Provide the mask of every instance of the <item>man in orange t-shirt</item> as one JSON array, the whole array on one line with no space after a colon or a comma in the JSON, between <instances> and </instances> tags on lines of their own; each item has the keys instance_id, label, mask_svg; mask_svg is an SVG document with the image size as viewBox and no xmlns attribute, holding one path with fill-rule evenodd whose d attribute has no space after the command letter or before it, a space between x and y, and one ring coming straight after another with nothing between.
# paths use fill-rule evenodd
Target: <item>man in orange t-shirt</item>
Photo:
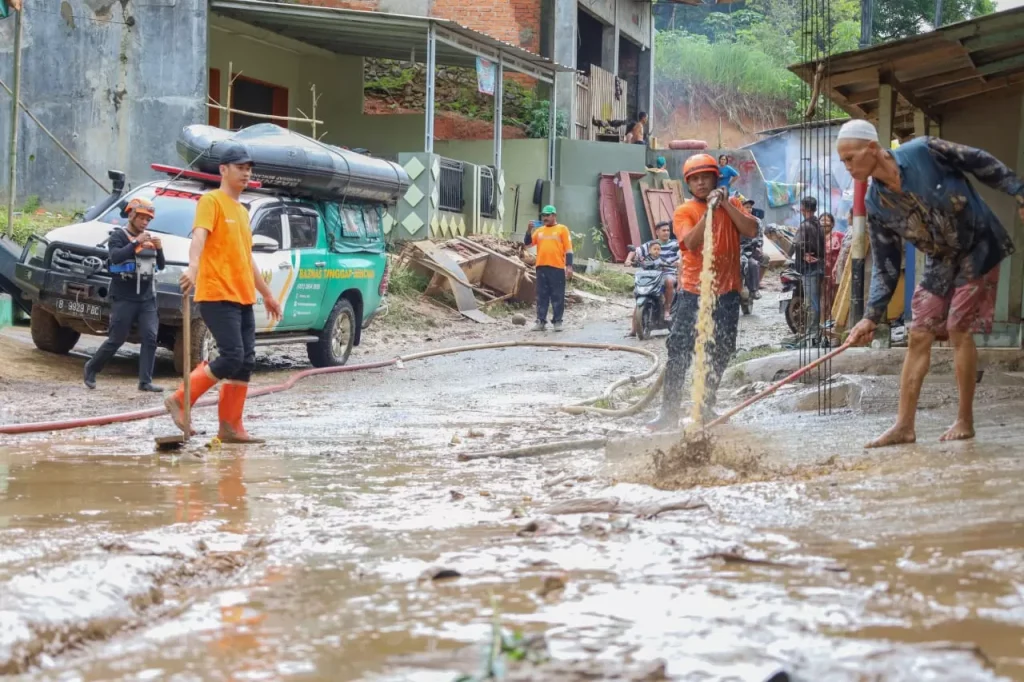
<instances>
[{"instance_id":1,"label":"man in orange t-shirt","mask_svg":"<svg viewBox=\"0 0 1024 682\"><path fill-rule=\"evenodd\" d=\"M549 303L552 310L553 331L561 332L564 309L566 279L572 277L573 257L571 236L567 227L557 222L556 208L548 204L541 211L542 224L538 227L534 221L530 221L524 240L525 245L534 245L537 249L535 267L537 303L537 320L532 331L545 331Z\"/></svg>"},{"instance_id":2,"label":"man in orange t-shirt","mask_svg":"<svg viewBox=\"0 0 1024 682\"><path fill-rule=\"evenodd\" d=\"M660 416L647 427L653 430L676 428L680 416L683 384L696 341L704 241L704 223L709 204L715 205L712 221L714 237L713 248L715 306L714 311L715 329L713 343L709 351L711 366L706 381L707 390L703 412L705 421L712 418L718 384L727 365L735 350L740 310L740 292L742 285L740 265L740 236L756 237L758 233L757 220L745 211L737 198L728 199L728 188L717 186L720 176L719 165L711 155L697 154L688 158L683 167L684 178L694 198L683 203L674 213L673 227L681 252L679 286L672 313L672 326L667 343L668 357Z\"/></svg>"},{"instance_id":3,"label":"man in orange t-shirt","mask_svg":"<svg viewBox=\"0 0 1024 682\"><path fill-rule=\"evenodd\" d=\"M258 443L263 441L249 437L241 421L250 378L255 362L255 320L253 308L258 290L271 317L279 320L283 311L262 277L252 255L252 236L247 208L238 201L252 175L252 160L243 144L229 140L218 144L215 149L220 155L221 187L204 195L198 202L189 253L189 267L181 277L181 289L186 299L193 286L200 315L216 341L219 354L211 363L202 363L191 372L191 404L220 381L224 380L219 399L219 439L226 443ZM164 403L176 425L185 431L183 385Z\"/></svg>"}]
</instances>

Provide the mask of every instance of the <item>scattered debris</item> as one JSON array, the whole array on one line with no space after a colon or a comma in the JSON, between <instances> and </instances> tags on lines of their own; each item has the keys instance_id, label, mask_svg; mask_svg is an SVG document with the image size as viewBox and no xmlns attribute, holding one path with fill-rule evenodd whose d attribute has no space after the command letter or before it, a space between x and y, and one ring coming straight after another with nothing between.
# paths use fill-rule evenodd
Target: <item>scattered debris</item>
<instances>
[{"instance_id":1,"label":"scattered debris","mask_svg":"<svg viewBox=\"0 0 1024 682\"><path fill-rule=\"evenodd\" d=\"M462 577L462 574L458 571L454 569L442 567L430 567L421 574L421 580L437 581L454 579Z\"/></svg>"},{"instance_id":2,"label":"scattered debris","mask_svg":"<svg viewBox=\"0 0 1024 682\"><path fill-rule=\"evenodd\" d=\"M527 318L523 314L519 313L515 313L510 320L513 325L520 326L525 326L527 322Z\"/></svg>"},{"instance_id":3,"label":"scattered debris","mask_svg":"<svg viewBox=\"0 0 1024 682\"><path fill-rule=\"evenodd\" d=\"M690 498L662 503L654 502L639 504L625 502L615 497L607 498L578 498L557 503L545 509L543 513L554 516L563 515L593 513L614 513L633 514L641 518L653 519L660 514L669 511L685 511L708 508L707 504L703 501Z\"/></svg>"},{"instance_id":4,"label":"scattered debris","mask_svg":"<svg viewBox=\"0 0 1024 682\"><path fill-rule=\"evenodd\" d=\"M566 577L562 575L550 575L545 577L542 585L538 592L538 596L545 598L550 595L557 592L563 591L566 587L567 581Z\"/></svg>"},{"instance_id":5,"label":"scattered debris","mask_svg":"<svg viewBox=\"0 0 1024 682\"><path fill-rule=\"evenodd\" d=\"M459 501L465 499L465 494L455 490L450 490L451 501Z\"/></svg>"}]
</instances>

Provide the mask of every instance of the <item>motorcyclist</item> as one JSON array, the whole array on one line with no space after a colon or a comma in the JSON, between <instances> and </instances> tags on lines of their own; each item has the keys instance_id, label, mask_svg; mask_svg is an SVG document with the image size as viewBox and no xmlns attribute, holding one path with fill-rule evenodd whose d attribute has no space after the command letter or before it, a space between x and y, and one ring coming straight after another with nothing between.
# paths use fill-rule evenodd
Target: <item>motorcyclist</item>
<instances>
[{"instance_id":1,"label":"motorcyclist","mask_svg":"<svg viewBox=\"0 0 1024 682\"><path fill-rule=\"evenodd\" d=\"M744 281L744 285L748 290L752 299L761 299L760 284L764 271L768 264L768 260L765 256L763 251L764 237L764 225L762 220L753 213L755 204L754 200L747 198L742 198L742 207L756 219L758 227L758 235L754 237L741 236L741 262Z\"/></svg>"},{"instance_id":2,"label":"motorcyclist","mask_svg":"<svg viewBox=\"0 0 1024 682\"><path fill-rule=\"evenodd\" d=\"M655 230L657 239L649 241L628 254L624 263L627 267L635 264L644 268L644 262L652 260L652 246L659 245L660 256L653 257L658 263L664 278L664 288L663 297L665 316L665 320L669 322L677 286L679 261L680 255L678 241L672 237L671 222L665 221L657 224ZM635 316L631 316L631 330L629 336L635 336L637 332Z\"/></svg>"}]
</instances>

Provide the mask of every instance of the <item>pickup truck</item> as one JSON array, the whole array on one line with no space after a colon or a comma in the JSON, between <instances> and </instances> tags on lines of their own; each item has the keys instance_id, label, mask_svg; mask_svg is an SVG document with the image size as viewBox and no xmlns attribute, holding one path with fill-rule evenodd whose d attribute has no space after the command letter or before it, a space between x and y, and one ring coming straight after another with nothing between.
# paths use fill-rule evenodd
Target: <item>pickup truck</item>
<instances>
[{"instance_id":1,"label":"pickup truck","mask_svg":"<svg viewBox=\"0 0 1024 682\"><path fill-rule=\"evenodd\" d=\"M284 317L275 323L267 314L261 296L256 302L257 346L304 343L313 367L342 366L376 312L386 291L388 276L383 231L387 205L361 202L339 203L325 200L300 198L253 183L239 198L249 212L253 235L253 253L262 275L283 306ZM143 184L127 193L117 190L100 205L86 214L87 221L56 229L28 241L14 270L14 281L31 304L31 336L38 349L58 354L69 354L83 334L106 336L110 312L108 255L105 243L111 231L127 224L124 208L133 197L143 197L153 202L157 213L147 230L161 235L168 266L154 277L160 318L159 345L173 351L175 370L182 372L187 352L191 366L216 356L216 344L197 313L192 316L191 348L184 348L182 329L182 298L177 281L187 264L191 230L199 197L218 186L218 176L155 165L153 169L171 176L167 179Z\"/></svg>"}]
</instances>

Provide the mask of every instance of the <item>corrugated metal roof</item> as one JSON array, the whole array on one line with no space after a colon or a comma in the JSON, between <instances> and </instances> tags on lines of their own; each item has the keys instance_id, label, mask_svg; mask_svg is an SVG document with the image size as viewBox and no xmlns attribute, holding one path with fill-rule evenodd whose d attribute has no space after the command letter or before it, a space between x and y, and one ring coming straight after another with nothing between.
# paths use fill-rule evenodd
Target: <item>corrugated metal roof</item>
<instances>
[{"instance_id":1,"label":"corrugated metal roof","mask_svg":"<svg viewBox=\"0 0 1024 682\"><path fill-rule=\"evenodd\" d=\"M1024 88L1024 6L947 26L928 33L832 56L827 62L822 84L822 92L851 115L860 118L877 118L880 83L889 83L898 95L896 116L907 120L906 114L919 108L938 120L944 110L979 96L990 96L1000 91L1018 91ZM792 65L789 69L813 87L817 62Z\"/></svg>"},{"instance_id":2,"label":"corrugated metal roof","mask_svg":"<svg viewBox=\"0 0 1024 682\"><path fill-rule=\"evenodd\" d=\"M429 28L433 23L437 37L435 59L438 65L474 68L476 56L496 61L501 57L506 68L549 81L555 72L573 72L572 68L557 64L551 60L448 20L427 17L253 0L211 0L210 7L216 13L300 41L340 54L421 62L425 61Z\"/></svg>"}]
</instances>

